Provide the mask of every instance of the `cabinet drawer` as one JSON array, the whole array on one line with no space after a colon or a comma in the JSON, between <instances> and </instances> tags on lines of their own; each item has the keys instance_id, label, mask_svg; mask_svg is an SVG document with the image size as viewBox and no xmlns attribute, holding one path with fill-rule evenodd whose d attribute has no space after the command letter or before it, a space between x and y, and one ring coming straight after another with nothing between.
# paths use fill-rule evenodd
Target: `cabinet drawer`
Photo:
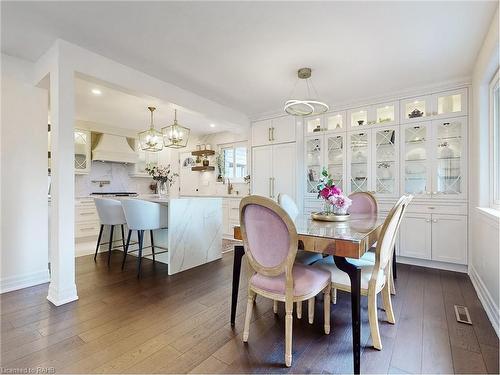
<instances>
[{"instance_id":1,"label":"cabinet drawer","mask_svg":"<svg viewBox=\"0 0 500 375\"><path fill-rule=\"evenodd\" d=\"M434 204L433 202L425 203L412 203L408 207L408 212L411 213L434 214L439 214L462 215L467 215L467 206L465 203L453 204L454 205Z\"/></svg>"},{"instance_id":2,"label":"cabinet drawer","mask_svg":"<svg viewBox=\"0 0 500 375\"><path fill-rule=\"evenodd\" d=\"M84 222L94 221L98 222L99 218L95 207L82 207L77 206L75 209L75 223Z\"/></svg>"},{"instance_id":3,"label":"cabinet drawer","mask_svg":"<svg viewBox=\"0 0 500 375\"><path fill-rule=\"evenodd\" d=\"M77 223L75 226L75 237L78 238L92 236L97 236L99 232L100 225L98 221L93 221L95 222Z\"/></svg>"}]
</instances>

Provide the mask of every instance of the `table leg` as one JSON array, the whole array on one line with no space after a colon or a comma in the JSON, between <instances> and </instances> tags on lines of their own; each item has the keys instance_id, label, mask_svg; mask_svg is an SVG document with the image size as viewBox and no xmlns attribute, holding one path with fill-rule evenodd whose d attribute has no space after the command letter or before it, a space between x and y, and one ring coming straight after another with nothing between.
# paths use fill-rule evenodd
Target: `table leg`
<instances>
[{"instance_id":1,"label":"table leg","mask_svg":"<svg viewBox=\"0 0 500 375\"><path fill-rule=\"evenodd\" d=\"M397 279L397 272L396 267L397 269L396 262L396 247L394 246L393 256L392 267L393 275L393 279Z\"/></svg>"},{"instance_id":2,"label":"table leg","mask_svg":"<svg viewBox=\"0 0 500 375\"><path fill-rule=\"evenodd\" d=\"M361 333L360 318L361 270L360 268L347 261L345 257L334 256L334 262L339 269L347 273L350 279L351 285L352 325L353 339L353 351L354 373L359 375L360 371L360 337Z\"/></svg>"},{"instance_id":3,"label":"table leg","mask_svg":"<svg viewBox=\"0 0 500 375\"><path fill-rule=\"evenodd\" d=\"M231 327L235 325L236 310L237 306L238 294L240 277L241 269L241 264L242 258L244 254L244 247L241 245L235 245L234 248L233 274L232 285L232 291L231 314L231 321L230 319Z\"/></svg>"}]
</instances>

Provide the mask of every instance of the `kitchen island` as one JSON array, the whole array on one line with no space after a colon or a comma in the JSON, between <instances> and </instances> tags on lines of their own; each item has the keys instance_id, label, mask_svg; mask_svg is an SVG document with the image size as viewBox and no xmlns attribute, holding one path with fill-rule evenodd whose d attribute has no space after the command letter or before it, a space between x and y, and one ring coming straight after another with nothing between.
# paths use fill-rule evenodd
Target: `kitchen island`
<instances>
[{"instance_id":1,"label":"kitchen island","mask_svg":"<svg viewBox=\"0 0 500 375\"><path fill-rule=\"evenodd\" d=\"M156 195L141 195L136 197L113 197L113 199L139 199L153 202L162 205L161 216L164 229L154 230L155 250L158 246L156 260L168 264L168 273L171 275L221 258L222 240L222 198L199 197L181 198L160 198ZM149 236L145 236L144 246L150 246ZM151 255L151 249L147 247L142 253ZM133 233L132 241L137 242L136 233ZM130 250L135 250L138 246L130 244ZM121 240L120 234L113 240ZM129 255L137 255L137 252L133 252ZM150 255L146 255L149 259Z\"/></svg>"}]
</instances>

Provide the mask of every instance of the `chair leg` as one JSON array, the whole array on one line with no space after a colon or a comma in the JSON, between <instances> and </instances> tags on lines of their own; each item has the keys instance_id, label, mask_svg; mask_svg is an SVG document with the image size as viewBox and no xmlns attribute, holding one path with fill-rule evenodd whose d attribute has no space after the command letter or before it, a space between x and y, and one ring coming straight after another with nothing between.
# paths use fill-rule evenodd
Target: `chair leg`
<instances>
[{"instance_id":1,"label":"chair leg","mask_svg":"<svg viewBox=\"0 0 500 375\"><path fill-rule=\"evenodd\" d=\"M293 302L291 299L285 301L285 309L286 313L285 320L285 363L287 367L291 367L292 361L292 330L293 320L292 316L293 310Z\"/></svg>"},{"instance_id":2,"label":"chair leg","mask_svg":"<svg viewBox=\"0 0 500 375\"><path fill-rule=\"evenodd\" d=\"M122 241L123 249L125 252L126 242L125 244L124 228L123 223L121 226Z\"/></svg>"},{"instance_id":3,"label":"chair leg","mask_svg":"<svg viewBox=\"0 0 500 375\"><path fill-rule=\"evenodd\" d=\"M382 347L380 335L378 323L377 308L377 297L375 291L370 290L368 296L368 307L369 321L372 339L372 344L375 349L382 350Z\"/></svg>"},{"instance_id":4,"label":"chair leg","mask_svg":"<svg viewBox=\"0 0 500 375\"><path fill-rule=\"evenodd\" d=\"M325 334L329 334L330 332L330 303L331 285L329 285L325 288L324 293L324 330Z\"/></svg>"},{"instance_id":5,"label":"chair leg","mask_svg":"<svg viewBox=\"0 0 500 375\"><path fill-rule=\"evenodd\" d=\"M394 295L396 294L394 280L394 272L393 268L389 267L388 284L389 282L390 292L393 296Z\"/></svg>"},{"instance_id":6,"label":"chair leg","mask_svg":"<svg viewBox=\"0 0 500 375\"><path fill-rule=\"evenodd\" d=\"M331 290L331 299L333 304L336 304L337 302L337 289L332 287Z\"/></svg>"},{"instance_id":7,"label":"chair leg","mask_svg":"<svg viewBox=\"0 0 500 375\"><path fill-rule=\"evenodd\" d=\"M108 262L107 260L108 267L110 266L111 252L113 243L113 239L114 225L111 225L110 228L110 235L108 251Z\"/></svg>"},{"instance_id":8,"label":"chair leg","mask_svg":"<svg viewBox=\"0 0 500 375\"><path fill-rule=\"evenodd\" d=\"M122 262L122 269L123 271L124 267L126 261L127 253L129 248L131 236L132 230L129 230L128 232L126 244L124 251L123 261Z\"/></svg>"},{"instance_id":9,"label":"chair leg","mask_svg":"<svg viewBox=\"0 0 500 375\"><path fill-rule=\"evenodd\" d=\"M273 302L273 310L274 314L277 314L278 310L278 302L279 301L275 300Z\"/></svg>"},{"instance_id":10,"label":"chair leg","mask_svg":"<svg viewBox=\"0 0 500 375\"><path fill-rule=\"evenodd\" d=\"M96 259L100 245L102 235L104 227L105 226L101 224L100 227L96 249L94 257L94 261L96 261Z\"/></svg>"},{"instance_id":11,"label":"chair leg","mask_svg":"<svg viewBox=\"0 0 500 375\"><path fill-rule=\"evenodd\" d=\"M137 277L140 278L141 276L141 271L142 257L143 239L144 231L142 230L138 230L138 240L139 244L138 259L138 268Z\"/></svg>"},{"instance_id":12,"label":"chair leg","mask_svg":"<svg viewBox=\"0 0 500 375\"><path fill-rule=\"evenodd\" d=\"M302 315L302 301L298 301L300 302L296 302L297 316L298 319L301 319Z\"/></svg>"},{"instance_id":13,"label":"chair leg","mask_svg":"<svg viewBox=\"0 0 500 375\"><path fill-rule=\"evenodd\" d=\"M309 324L313 324L314 320L314 315L315 301L315 297L313 297L308 300L308 320Z\"/></svg>"},{"instance_id":14,"label":"chair leg","mask_svg":"<svg viewBox=\"0 0 500 375\"><path fill-rule=\"evenodd\" d=\"M243 336L243 342L248 342L249 332L249 328L252 315L254 297L256 293L253 291L249 289L248 292L247 307L246 311L244 327Z\"/></svg>"},{"instance_id":15,"label":"chair leg","mask_svg":"<svg viewBox=\"0 0 500 375\"><path fill-rule=\"evenodd\" d=\"M155 263L155 252L154 243L153 234L153 230L150 230L151 247L152 249L153 262Z\"/></svg>"},{"instance_id":16,"label":"chair leg","mask_svg":"<svg viewBox=\"0 0 500 375\"><path fill-rule=\"evenodd\" d=\"M253 297L253 303L255 304L256 303L256 299L257 295L256 292Z\"/></svg>"},{"instance_id":17,"label":"chair leg","mask_svg":"<svg viewBox=\"0 0 500 375\"><path fill-rule=\"evenodd\" d=\"M395 324L395 319L393 310L392 305L390 290L386 282L386 284L381 293L382 293L382 297L384 306L385 314L386 312L387 321L392 324Z\"/></svg>"}]
</instances>

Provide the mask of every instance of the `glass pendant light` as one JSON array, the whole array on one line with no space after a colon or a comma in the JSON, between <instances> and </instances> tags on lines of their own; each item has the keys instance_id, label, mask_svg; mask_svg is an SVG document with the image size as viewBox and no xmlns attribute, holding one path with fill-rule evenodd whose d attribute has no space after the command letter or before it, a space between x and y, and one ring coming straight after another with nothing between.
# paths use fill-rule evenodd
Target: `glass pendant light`
<instances>
[{"instance_id":1,"label":"glass pendant light","mask_svg":"<svg viewBox=\"0 0 500 375\"><path fill-rule=\"evenodd\" d=\"M305 116L321 114L329 110L329 106L325 103L317 99L318 95L310 78L312 72L311 68L302 68L297 71L298 79L291 94L293 95L296 87L300 80L304 80L305 90L305 97L301 98L291 98L285 102L284 111L289 114L295 116ZM311 97L311 87L315 96Z\"/></svg>"},{"instance_id":2,"label":"glass pendant light","mask_svg":"<svg viewBox=\"0 0 500 375\"><path fill-rule=\"evenodd\" d=\"M151 121L150 128L147 130L139 133L138 135L141 149L144 151L157 152L161 151L163 149L162 134L161 132L156 130L154 126L153 117L153 113L156 108L154 107L148 107L151 113Z\"/></svg>"},{"instance_id":3,"label":"glass pendant light","mask_svg":"<svg viewBox=\"0 0 500 375\"><path fill-rule=\"evenodd\" d=\"M163 143L165 147L176 148L182 148L187 146L188 138L189 140L190 129L178 124L177 119L177 111L175 108L174 113L174 122L172 125L162 128L163 139Z\"/></svg>"}]
</instances>

